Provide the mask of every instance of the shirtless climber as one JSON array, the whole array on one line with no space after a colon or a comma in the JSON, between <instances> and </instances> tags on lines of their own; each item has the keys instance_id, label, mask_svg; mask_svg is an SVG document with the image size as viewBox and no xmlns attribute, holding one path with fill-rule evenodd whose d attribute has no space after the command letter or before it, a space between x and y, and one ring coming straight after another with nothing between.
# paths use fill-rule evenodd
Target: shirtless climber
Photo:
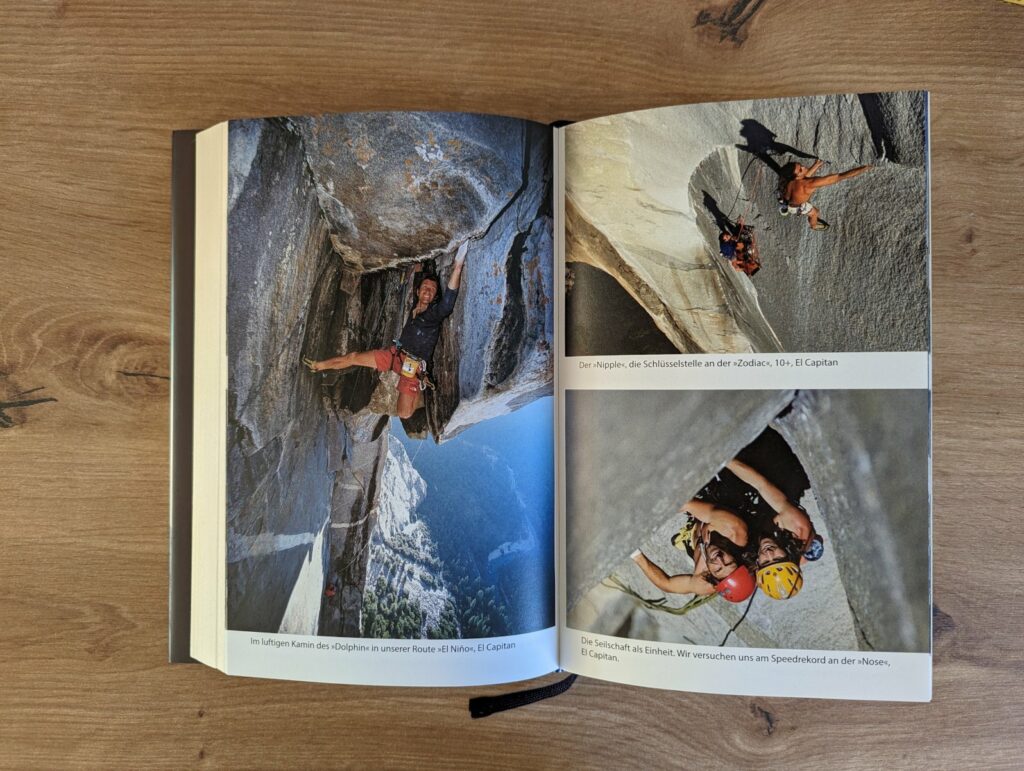
<instances>
[{"instance_id":1,"label":"shirtless climber","mask_svg":"<svg viewBox=\"0 0 1024 771\"><path fill-rule=\"evenodd\" d=\"M313 372L345 369L351 366L360 366L383 371L393 370L399 374L397 416L404 419L411 417L423 404L421 381L438 340L442 323L453 311L457 297L469 241L462 243L457 251L454 265L446 290L442 290L440 279L436 274L425 273L420 276L415 287L416 303L396 345L387 348L351 353L319 361L304 358L303 363Z\"/></svg>"},{"instance_id":2,"label":"shirtless climber","mask_svg":"<svg viewBox=\"0 0 1024 771\"><path fill-rule=\"evenodd\" d=\"M818 158L810 168L795 162L786 164L782 170L782 186L780 194L780 214L787 216L793 214L807 215L809 225L812 230L826 230L829 226L823 222L819 222L819 210L810 203L810 198L816 190L857 176L873 168L869 165L860 166L841 173L817 177L813 176L825 162Z\"/></svg>"},{"instance_id":3,"label":"shirtless climber","mask_svg":"<svg viewBox=\"0 0 1024 771\"><path fill-rule=\"evenodd\" d=\"M753 594L755 586L752 574L741 560L741 551L747 545L748 535L747 525L733 512L704 501L693 499L680 509L689 515L688 523L672 541L679 548L684 548L694 561L694 574L681 574L670 576L660 567L651 561L639 550L633 553L632 558L651 582L663 592L681 594L709 595L717 592L731 602L742 602Z\"/></svg>"}]
</instances>

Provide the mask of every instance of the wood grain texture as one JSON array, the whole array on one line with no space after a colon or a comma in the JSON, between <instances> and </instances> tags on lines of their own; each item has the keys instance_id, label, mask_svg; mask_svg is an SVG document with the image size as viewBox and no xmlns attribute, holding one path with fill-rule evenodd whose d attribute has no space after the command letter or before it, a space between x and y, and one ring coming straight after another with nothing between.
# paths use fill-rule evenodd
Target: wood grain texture
<instances>
[{"instance_id":1,"label":"wood grain texture","mask_svg":"<svg viewBox=\"0 0 1024 771\"><path fill-rule=\"evenodd\" d=\"M123 2L111 0L0 3L0 260L0 469L0 765L13 768L70 765L111 768L214 766L577 767L674 766L1015 767L1024 755L1021 552L1024 296L1021 274L1024 180L1024 8L995 0L819 3L812 0L619 2L572 0L551 6L523 0L431 2ZM545 120L572 119L679 102L924 87L933 92L934 478L935 696L931 705L896 705L711 696L655 691L584 680L553 701L470 723L465 699L481 691L352 688L230 678L203 667L166 664L170 132L234 117L344 110L428 108L503 113Z\"/></svg>"}]
</instances>

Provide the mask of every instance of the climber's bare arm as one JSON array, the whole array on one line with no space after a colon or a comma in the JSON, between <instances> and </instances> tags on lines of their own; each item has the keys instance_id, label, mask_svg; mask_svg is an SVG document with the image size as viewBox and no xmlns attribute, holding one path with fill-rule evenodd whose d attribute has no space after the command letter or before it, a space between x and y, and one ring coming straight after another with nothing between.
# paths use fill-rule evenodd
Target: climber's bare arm
<instances>
[{"instance_id":1,"label":"climber's bare arm","mask_svg":"<svg viewBox=\"0 0 1024 771\"><path fill-rule=\"evenodd\" d=\"M652 562L641 552L637 552L633 558L635 562L651 583L663 592L678 594L698 594L703 595L712 593L715 589L709 583L693 575L683 574L668 576L663 569Z\"/></svg>"},{"instance_id":2,"label":"climber's bare arm","mask_svg":"<svg viewBox=\"0 0 1024 771\"><path fill-rule=\"evenodd\" d=\"M458 290L460 285L462 272L468 249L468 241L464 241L459 247L456 255L453 270L448 282L448 288L452 290Z\"/></svg>"},{"instance_id":3,"label":"climber's bare arm","mask_svg":"<svg viewBox=\"0 0 1024 771\"><path fill-rule=\"evenodd\" d=\"M741 547L746 546L748 537L748 529L746 523L733 512L704 501L692 499L679 510L689 514L699 521L707 523L711 529L719 533L736 545Z\"/></svg>"},{"instance_id":4,"label":"climber's bare arm","mask_svg":"<svg viewBox=\"0 0 1024 771\"><path fill-rule=\"evenodd\" d=\"M807 542L813 535L814 531L809 518L803 510L793 504L780 489L759 472L741 461L734 459L725 466L744 482L756 489L763 499L777 514L774 520L780 527L792 533L800 539Z\"/></svg>"},{"instance_id":5,"label":"climber's bare arm","mask_svg":"<svg viewBox=\"0 0 1024 771\"><path fill-rule=\"evenodd\" d=\"M828 175L811 179L809 181L813 188L816 189L827 186L833 185L841 181L855 177L873 168L869 165L864 165L841 173Z\"/></svg>"}]
</instances>

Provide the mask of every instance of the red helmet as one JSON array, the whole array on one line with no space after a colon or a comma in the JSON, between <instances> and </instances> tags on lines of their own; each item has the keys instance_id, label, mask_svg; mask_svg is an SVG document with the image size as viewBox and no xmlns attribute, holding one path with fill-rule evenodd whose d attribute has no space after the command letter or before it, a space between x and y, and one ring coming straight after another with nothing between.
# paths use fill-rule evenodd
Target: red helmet
<instances>
[{"instance_id":1,"label":"red helmet","mask_svg":"<svg viewBox=\"0 0 1024 771\"><path fill-rule=\"evenodd\" d=\"M756 589L756 583L753 575L747 567L740 565L727 577L718 581L716 585L716 591L727 600L734 603L739 603L749 599Z\"/></svg>"}]
</instances>

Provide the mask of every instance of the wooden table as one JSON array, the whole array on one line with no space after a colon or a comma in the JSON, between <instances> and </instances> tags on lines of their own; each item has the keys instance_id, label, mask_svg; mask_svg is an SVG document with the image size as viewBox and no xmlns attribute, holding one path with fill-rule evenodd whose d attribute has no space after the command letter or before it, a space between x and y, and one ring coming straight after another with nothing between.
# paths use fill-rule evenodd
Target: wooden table
<instances>
[{"instance_id":1,"label":"wooden table","mask_svg":"<svg viewBox=\"0 0 1024 771\"><path fill-rule=\"evenodd\" d=\"M0 765L14 767L265 766L582 766L660 766L1010 767L1024 756L1021 558L1023 321L1024 7L994 0L821 3L810 0L614 2L377 2L131 3L95 0L8 3L0 7L0 248L4 279L0 287L0 528ZM646 690L586 680L555 700L474 722L467 718L466 697L510 688L459 690L372 689L229 678L204 667L166 664L169 335L170 131L245 116L397 108L496 112L551 121L692 101L924 87L933 93L934 463L934 701L926 706L709 696Z\"/></svg>"}]
</instances>

